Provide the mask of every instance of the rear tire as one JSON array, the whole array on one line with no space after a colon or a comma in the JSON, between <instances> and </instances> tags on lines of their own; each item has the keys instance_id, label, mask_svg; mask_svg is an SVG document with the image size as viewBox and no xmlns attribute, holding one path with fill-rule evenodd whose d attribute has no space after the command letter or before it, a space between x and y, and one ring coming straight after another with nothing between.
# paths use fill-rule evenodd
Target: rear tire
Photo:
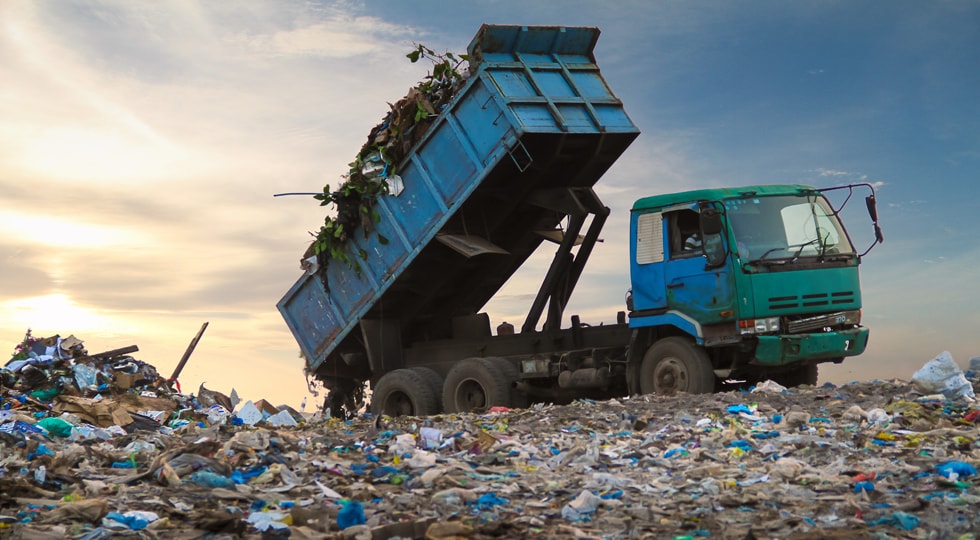
<instances>
[{"instance_id":1,"label":"rear tire","mask_svg":"<svg viewBox=\"0 0 980 540\"><path fill-rule=\"evenodd\" d=\"M371 412L377 415L400 416L427 416L439 413L439 405L437 396L432 390L428 381L418 372L408 369L398 369L383 375L373 389L371 404Z\"/></svg>"},{"instance_id":2,"label":"rear tire","mask_svg":"<svg viewBox=\"0 0 980 540\"><path fill-rule=\"evenodd\" d=\"M655 342L645 353L640 369L640 389L643 394L653 393L671 395L680 392L696 394L713 392L715 387L715 377L711 363L705 350L686 338L678 337L668 337Z\"/></svg>"},{"instance_id":3,"label":"rear tire","mask_svg":"<svg viewBox=\"0 0 980 540\"><path fill-rule=\"evenodd\" d=\"M442 396L442 391L444 380L435 370L427 367L415 367L410 369L420 375L426 382L429 386L430 390L435 397L436 403L436 414L443 411Z\"/></svg>"},{"instance_id":4,"label":"rear tire","mask_svg":"<svg viewBox=\"0 0 980 540\"><path fill-rule=\"evenodd\" d=\"M452 413L489 410L493 406L510 407L510 377L502 372L493 361L487 358L468 358L459 362L449 371L443 386L443 402L446 412Z\"/></svg>"}]
</instances>

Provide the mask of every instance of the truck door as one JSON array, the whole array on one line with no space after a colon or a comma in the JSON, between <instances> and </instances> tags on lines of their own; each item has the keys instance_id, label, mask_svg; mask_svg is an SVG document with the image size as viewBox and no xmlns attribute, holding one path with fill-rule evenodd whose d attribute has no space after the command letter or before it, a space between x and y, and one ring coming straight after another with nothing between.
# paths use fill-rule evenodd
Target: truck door
<instances>
[{"instance_id":1,"label":"truck door","mask_svg":"<svg viewBox=\"0 0 980 540\"><path fill-rule=\"evenodd\" d=\"M631 270L631 292L632 302L631 311L640 316L665 310L667 303L664 286L664 259L665 253L663 212L647 212L632 215Z\"/></svg>"},{"instance_id":2,"label":"truck door","mask_svg":"<svg viewBox=\"0 0 980 540\"><path fill-rule=\"evenodd\" d=\"M664 278L667 308L678 312L702 325L722 321L721 312L733 310L734 300L732 278L728 262L721 266L707 269L701 241L700 215L696 210L686 208L663 213L667 237L665 242L667 250L664 265Z\"/></svg>"}]
</instances>

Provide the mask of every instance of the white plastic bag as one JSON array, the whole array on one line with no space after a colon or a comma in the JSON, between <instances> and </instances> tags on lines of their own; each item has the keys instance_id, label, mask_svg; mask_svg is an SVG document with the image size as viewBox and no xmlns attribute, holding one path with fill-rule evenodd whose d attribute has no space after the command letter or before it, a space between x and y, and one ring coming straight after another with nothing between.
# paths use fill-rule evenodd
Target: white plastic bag
<instances>
[{"instance_id":1,"label":"white plastic bag","mask_svg":"<svg viewBox=\"0 0 980 540\"><path fill-rule=\"evenodd\" d=\"M948 399L954 400L964 398L975 399L975 393L972 385L967 379L948 351L944 351L921 367L913 376L911 381L917 389L925 394L941 393Z\"/></svg>"}]
</instances>

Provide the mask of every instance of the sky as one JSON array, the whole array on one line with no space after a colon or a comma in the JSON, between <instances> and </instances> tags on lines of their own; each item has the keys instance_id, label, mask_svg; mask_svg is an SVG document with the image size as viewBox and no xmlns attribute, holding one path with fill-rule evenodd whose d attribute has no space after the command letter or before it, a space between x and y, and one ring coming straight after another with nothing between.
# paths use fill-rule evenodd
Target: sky
<instances>
[{"instance_id":1,"label":"sky","mask_svg":"<svg viewBox=\"0 0 980 540\"><path fill-rule=\"evenodd\" d=\"M838 384L871 379L909 378L926 362L946 350L965 368L980 351L980 221L976 186L980 155L980 5L974 1L675 1L485 0L480 2L355 0L218 2L186 0L159 2L122 0L45 2L0 0L0 346L12 351L30 328L35 336L77 335L91 353L138 344L136 356L168 377L204 321L210 324L179 378L184 392L206 388L298 407L308 397L307 412L325 396L310 394L296 343L274 306L300 275L299 260L326 213L312 197L272 197L279 192L318 192L337 183L386 109L426 75L427 66L404 57L416 44L460 54L483 23L600 27L595 55L602 74L642 133L595 189L613 213L568 309L587 322L613 321L628 287L628 211L635 198L697 188L798 182L822 187L859 182L875 184L886 241L862 260L863 319L871 334L867 353L834 366L821 365L820 380ZM487 307L493 323L521 321L551 253L534 256ZM857 199L844 216L858 248L869 245L871 224Z\"/></svg>"}]
</instances>

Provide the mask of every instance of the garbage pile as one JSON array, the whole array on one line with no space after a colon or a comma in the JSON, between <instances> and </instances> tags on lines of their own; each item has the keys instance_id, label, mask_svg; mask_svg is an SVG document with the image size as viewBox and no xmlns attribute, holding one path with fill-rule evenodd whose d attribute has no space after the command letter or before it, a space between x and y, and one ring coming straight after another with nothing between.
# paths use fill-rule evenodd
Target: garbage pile
<instances>
[{"instance_id":1,"label":"garbage pile","mask_svg":"<svg viewBox=\"0 0 980 540\"><path fill-rule=\"evenodd\" d=\"M922 384L941 382L917 372L917 382L894 380L786 389L768 380L749 390L708 395L644 396L601 402L582 400L566 405L537 404L527 409L493 409L485 413L393 418L363 414L349 420L274 412L262 404L248 404L229 414L209 414L205 406L188 423L160 422L156 430L100 430L72 410L26 412L27 401L6 407L16 390L4 386L4 408L0 427L0 533L25 538L107 538L117 536L156 538L515 538L971 538L980 527L978 478L980 409L968 394L923 393ZM973 389L980 375L980 358L962 375ZM41 422L58 418L71 425L65 431ZM134 412L157 422L164 417ZM208 399L229 399L215 392Z\"/></svg>"}]
</instances>

